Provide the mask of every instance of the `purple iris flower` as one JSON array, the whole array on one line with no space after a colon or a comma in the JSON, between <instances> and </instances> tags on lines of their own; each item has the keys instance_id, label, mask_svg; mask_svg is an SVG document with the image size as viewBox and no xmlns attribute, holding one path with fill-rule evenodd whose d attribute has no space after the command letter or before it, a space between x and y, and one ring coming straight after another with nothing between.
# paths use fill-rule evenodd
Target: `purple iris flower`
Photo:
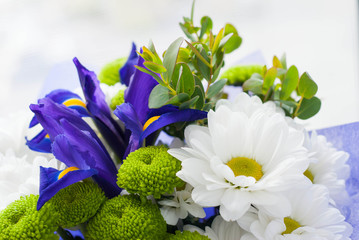
<instances>
[{"instance_id":1,"label":"purple iris flower","mask_svg":"<svg viewBox=\"0 0 359 240\"><path fill-rule=\"evenodd\" d=\"M132 48L129 56L126 62L123 66L119 71L121 82L123 84L127 86L129 86L130 82L130 80L136 69L134 66L138 63L138 59L139 57L136 51L136 46L133 42L132 44Z\"/></svg>"},{"instance_id":2,"label":"purple iris flower","mask_svg":"<svg viewBox=\"0 0 359 240\"><path fill-rule=\"evenodd\" d=\"M110 198L118 195L121 191L116 182L117 168L100 140L90 126L82 119L80 114L75 110L67 108L65 105L56 103L49 98L39 99L39 103L30 105L30 109L34 112L37 120L43 127L45 132L47 132L52 143L52 152L56 158L66 164L72 171L70 171L60 178L61 172L49 169L43 169L40 177L40 196L38 204L39 209L48 200L56 194L61 189L78 181L91 176L105 192L106 196Z\"/></svg>"},{"instance_id":3,"label":"purple iris flower","mask_svg":"<svg viewBox=\"0 0 359 240\"><path fill-rule=\"evenodd\" d=\"M80 81L81 86L85 97L87 109L91 114L91 116L94 120L96 125L112 149L121 160L127 145L125 135L121 128L116 121L112 118L110 109L105 100L105 96L100 88L98 79L94 72L88 70L79 62L77 58L74 58L73 60L77 69Z\"/></svg>"},{"instance_id":4,"label":"purple iris flower","mask_svg":"<svg viewBox=\"0 0 359 240\"><path fill-rule=\"evenodd\" d=\"M55 102L67 106L68 108L76 110L82 117L88 117L90 116L86 108L86 105L78 95L68 90L59 89L53 91L44 97L50 99ZM46 131L43 130L33 138L31 140L27 140L27 144L30 149L40 152L51 153L51 141ZM31 121L29 127L31 128L35 126L39 123L35 115Z\"/></svg>"},{"instance_id":5,"label":"purple iris flower","mask_svg":"<svg viewBox=\"0 0 359 240\"><path fill-rule=\"evenodd\" d=\"M124 158L131 152L136 150L141 146L144 139L161 128L170 124L178 122L193 121L207 117L207 112L191 109L178 110L178 107L168 105L158 109L149 109L148 105L148 101L151 91L158 83L152 76L137 69L136 69L130 81L129 87L125 90L125 103L124 103L117 107L114 113L125 125L126 129L130 130L131 134ZM138 57L137 65L145 68L144 64L144 60L142 57Z\"/></svg>"},{"instance_id":6,"label":"purple iris flower","mask_svg":"<svg viewBox=\"0 0 359 240\"><path fill-rule=\"evenodd\" d=\"M181 110L176 107L168 105L163 107L159 109L153 109L143 121L139 118L136 110L132 104L128 103L124 103L117 107L114 113L119 119L123 121L127 129L131 130L131 135L129 143L125 156L141 147L143 140L151 134L160 129L170 124L178 122L188 122L197 120L207 118L207 112L199 110L191 109L187 109Z\"/></svg>"}]
</instances>

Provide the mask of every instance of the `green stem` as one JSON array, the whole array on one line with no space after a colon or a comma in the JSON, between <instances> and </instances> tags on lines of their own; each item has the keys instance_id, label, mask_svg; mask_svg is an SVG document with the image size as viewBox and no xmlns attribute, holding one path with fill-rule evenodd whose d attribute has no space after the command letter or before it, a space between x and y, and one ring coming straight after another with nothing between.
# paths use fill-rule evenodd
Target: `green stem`
<instances>
[{"instance_id":1,"label":"green stem","mask_svg":"<svg viewBox=\"0 0 359 240\"><path fill-rule=\"evenodd\" d=\"M210 79L208 80L208 84L205 94L206 97L211 83L212 82L213 68L212 64L213 58L212 54L210 57Z\"/></svg>"},{"instance_id":2,"label":"green stem","mask_svg":"<svg viewBox=\"0 0 359 240\"><path fill-rule=\"evenodd\" d=\"M67 231L61 227L59 226L56 232L57 232L58 235L64 240L72 240L74 239L72 235Z\"/></svg>"},{"instance_id":3,"label":"green stem","mask_svg":"<svg viewBox=\"0 0 359 240\"><path fill-rule=\"evenodd\" d=\"M298 104L297 103L297 107L294 113L293 114L292 118L295 118L296 117L300 107L304 98L302 95L301 98Z\"/></svg>"}]
</instances>

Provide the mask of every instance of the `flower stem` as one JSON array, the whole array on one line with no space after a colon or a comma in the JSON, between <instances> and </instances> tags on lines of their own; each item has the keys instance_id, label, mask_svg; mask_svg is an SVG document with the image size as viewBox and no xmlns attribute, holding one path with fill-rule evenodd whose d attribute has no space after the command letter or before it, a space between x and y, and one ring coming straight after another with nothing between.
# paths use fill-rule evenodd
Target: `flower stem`
<instances>
[{"instance_id":1,"label":"flower stem","mask_svg":"<svg viewBox=\"0 0 359 240\"><path fill-rule=\"evenodd\" d=\"M59 226L56 232L57 232L58 235L64 240L74 240L74 239L70 232L66 231L66 230Z\"/></svg>"}]
</instances>

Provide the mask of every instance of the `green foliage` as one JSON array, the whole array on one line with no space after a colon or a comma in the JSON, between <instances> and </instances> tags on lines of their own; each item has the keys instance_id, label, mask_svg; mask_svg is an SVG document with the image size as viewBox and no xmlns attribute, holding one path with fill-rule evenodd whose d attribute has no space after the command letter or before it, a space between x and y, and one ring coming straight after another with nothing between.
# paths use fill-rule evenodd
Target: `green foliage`
<instances>
[{"instance_id":1,"label":"green foliage","mask_svg":"<svg viewBox=\"0 0 359 240\"><path fill-rule=\"evenodd\" d=\"M208 111L214 105L209 103L214 101L217 96L222 90L224 86L224 80L216 81L224 64L224 60L225 54L236 50L241 44L242 40L238 33L237 29L231 24L227 24L219 30L217 34L213 35L213 22L211 18L207 16L202 17L200 21L200 26L195 26L193 19L193 10L192 8L191 18L183 17L184 22L179 24L189 41L185 41L187 46L182 48L183 38L179 38L174 41L163 54L163 60L160 59L151 41L149 48L143 47L140 55L145 60L144 64L145 68L136 66L139 70L151 75L161 85L154 88L149 97L149 108L159 108L165 105L170 104L177 106L182 109L190 108ZM203 89L202 81L204 79L208 82L207 89Z\"/></svg>"},{"instance_id":2,"label":"green foliage","mask_svg":"<svg viewBox=\"0 0 359 240\"><path fill-rule=\"evenodd\" d=\"M89 219L94 216L100 207L104 202L106 198L103 192L99 186L95 183L91 182L78 182L60 190L54 197L49 200L48 204L50 205L53 212L58 214L57 222L60 227L67 228L74 227L80 224L85 222Z\"/></svg>"},{"instance_id":3,"label":"green foliage","mask_svg":"<svg viewBox=\"0 0 359 240\"><path fill-rule=\"evenodd\" d=\"M273 101L284 110L287 115L293 118L297 117L301 119L307 119L315 115L320 110L321 104L320 100L315 95L318 89L317 84L312 79L309 74L305 72L299 78L299 73L297 67L293 65L287 68L286 58L284 54L280 60L276 55L273 59L273 66L269 69L265 65L260 72L259 69L247 80L242 84L243 91L247 92L249 91L261 98L263 102L269 101ZM237 66L237 69L230 69L221 76L228 76L230 80L232 76L236 73L240 73L241 68Z\"/></svg>"},{"instance_id":4,"label":"green foliage","mask_svg":"<svg viewBox=\"0 0 359 240\"><path fill-rule=\"evenodd\" d=\"M180 161L168 154L167 149L163 146L152 146L141 148L129 154L127 158L123 162L123 164L119 170L117 182L118 186L125 189L130 193L136 193L142 196L148 196L152 195L157 199L161 197L161 194L172 193L174 188L183 183L175 174L181 169L181 165Z\"/></svg>"},{"instance_id":5,"label":"green foliage","mask_svg":"<svg viewBox=\"0 0 359 240\"><path fill-rule=\"evenodd\" d=\"M124 65L127 60L126 56L125 58L120 58L109 63L104 66L98 76L98 80L99 79L101 83L104 83L111 86L112 85L116 84L116 83L121 81L119 73L120 68Z\"/></svg>"},{"instance_id":6,"label":"green foliage","mask_svg":"<svg viewBox=\"0 0 359 240\"><path fill-rule=\"evenodd\" d=\"M58 216L55 212L52 211L48 204L45 204L38 212L36 209L37 202L39 197L38 195L29 195L21 198L8 205L6 209L2 210L0 213L0 239L7 240L32 239L50 239L48 240L56 239L60 238L54 234L57 228L56 220Z\"/></svg>"},{"instance_id":7,"label":"green foliage","mask_svg":"<svg viewBox=\"0 0 359 240\"><path fill-rule=\"evenodd\" d=\"M148 200L144 199L141 200L139 196L131 195L126 195L124 196L118 196L107 201L103 205L96 215L88 222L85 235L85 239L96 240L103 240L101 239L112 240L120 239L127 240L139 240L137 239L145 240L164 239L166 235L166 223L163 218L158 207Z\"/></svg>"}]
</instances>

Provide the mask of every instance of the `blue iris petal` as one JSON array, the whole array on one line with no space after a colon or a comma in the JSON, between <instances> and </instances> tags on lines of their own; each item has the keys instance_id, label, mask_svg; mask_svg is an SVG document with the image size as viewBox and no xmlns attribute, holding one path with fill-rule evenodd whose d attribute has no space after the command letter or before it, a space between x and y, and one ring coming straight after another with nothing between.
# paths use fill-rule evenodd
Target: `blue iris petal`
<instances>
[{"instance_id":1,"label":"blue iris petal","mask_svg":"<svg viewBox=\"0 0 359 240\"><path fill-rule=\"evenodd\" d=\"M150 94L152 90L158 83L152 76L137 69L136 69L132 79L131 80L129 86L125 91L125 103L131 103L136 112L139 120L143 124L147 121L146 117L150 110L148 106L148 101ZM145 60L141 57L139 57L137 65L141 67L145 67L143 64Z\"/></svg>"},{"instance_id":2,"label":"blue iris petal","mask_svg":"<svg viewBox=\"0 0 359 240\"><path fill-rule=\"evenodd\" d=\"M125 140L125 136L122 130L115 120L112 118L110 109L105 100L105 96L100 88L98 79L94 72L88 70L79 62L77 58L74 58L73 60L77 69L80 81L81 86L86 100L87 108L94 120L101 133L117 156L122 157L126 148L127 144Z\"/></svg>"},{"instance_id":3,"label":"blue iris petal","mask_svg":"<svg viewBox=\"0 0 359 240\"><path fill-rule=\"evenodd\" d=\"M121 82L121 83L127 85L125 86L129 86L130 81L131 77L137 68L133 67L137 64L138 60L138 55L136 51L136 46L133 42L132 44L132 49L127 61L124 65L119 71Z\"/></svg>"},{"instance_id":4,"label":"blue iris petal","mask_svg":"<svg viewBox=\"0 0 359 240\"><path fill-rule=\"evenodd\" d=\"M37 204L37 210L38 210L59 191L64 188L72 184L80 181L90 177L97 174L97 170L94 169L70 171L63 176L59 180L59 175L63 172L53 168L48 168L40 167L40 195Z\"/></svg>"}]
</instances>

